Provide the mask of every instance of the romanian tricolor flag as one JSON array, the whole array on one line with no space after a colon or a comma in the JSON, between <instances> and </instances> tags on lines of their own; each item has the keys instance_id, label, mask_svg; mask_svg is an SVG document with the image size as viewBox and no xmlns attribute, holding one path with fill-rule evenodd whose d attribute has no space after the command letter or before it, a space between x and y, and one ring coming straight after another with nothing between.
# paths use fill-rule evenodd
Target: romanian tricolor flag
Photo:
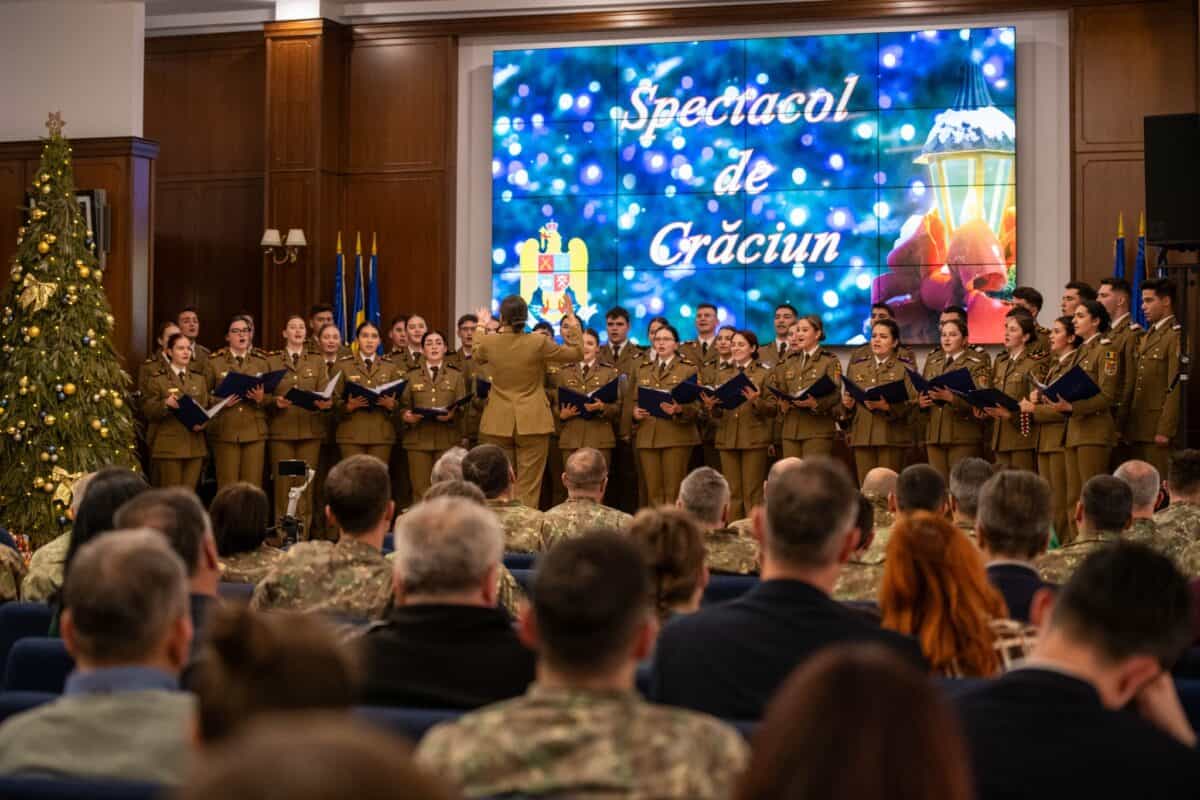
<instances>
[{"instance_id":1,"label":"romanian tricolor flag","mask_svg":"<svg viewBox=\"0 0 1200 800\"><path fill-rule=\"evenodd\" d=\"M1134 308L1133 316L1142 327L1146 327L1146 321L1141 300L1141 288L1147 277L1146 269L1145 212L1143 211L1140 216L1139 221L1136 256L1133 279L1131 283L1133 298L1132 303Z\"/></svg>"},{"instance_id":2,"label":"romanian tricolor flag","mask_svg":"<svg viewBox=\"0 0 1200 800\"><path fill-rule=\"evenodd\" d=\"M339 231L337 237L333 299L332 305L333 307L334 323L338 328L341 334L343 342L349 341L349 321L346 292L344 281L344 258L342 248L341 232Z\"/></svg>"},{"instance_id":3,"label":"romanian tricolor flag","mask_svg":"<svg viewBox=\"0 0 1200 800\"><path fill-rule=\"evenodd\" d=\"M355 336L359 325L366 321L366 288L362 256L361 233L356 235L355 274L355 284L351 331L351 335ZM352 346L357 348L357 341Z\"/></svg>"}]
</instances>

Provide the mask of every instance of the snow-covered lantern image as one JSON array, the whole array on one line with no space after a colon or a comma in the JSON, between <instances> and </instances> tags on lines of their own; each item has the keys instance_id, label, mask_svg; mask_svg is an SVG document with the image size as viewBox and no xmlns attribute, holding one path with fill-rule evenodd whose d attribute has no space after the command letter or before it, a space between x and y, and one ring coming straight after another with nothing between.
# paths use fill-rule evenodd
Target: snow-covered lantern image
<instances>
[{"instance_id":1,"label":"snow-covered lantern image","mask_svg":"<svg viewBox=\"0 0 1200 800\"><path fill-rule=\"evenodd\" d=\"M992 231L999 231L1004 211L1013 204L1015 185L1015 121L993 104L980 66L968 60L962 67L962 82L952 108L938 114L921 152L914 162L929 167L936 205L951 234L962 225L974 219L982 219Z\"/></svg>"}]
</instances>

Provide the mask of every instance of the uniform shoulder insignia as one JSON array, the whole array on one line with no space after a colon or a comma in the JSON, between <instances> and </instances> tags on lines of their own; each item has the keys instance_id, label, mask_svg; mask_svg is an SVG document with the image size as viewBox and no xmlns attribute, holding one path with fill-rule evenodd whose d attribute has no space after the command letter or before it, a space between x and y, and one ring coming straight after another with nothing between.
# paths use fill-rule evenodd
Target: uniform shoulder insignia
<instances>
[{"instance_id":1,"label":"uniform shoulder insignia","mask_svg":"<svg viewBox=\"0 0 1200 800\"><path fill-rule=\"evenodd\" d=\"M908 364L914 364L913 360L910 356L904 355L898 355L897 358L898 361Z\"/></svg>"},{"instance_id":2,"label":"uniform shoulder insignia","mask_svg":"<svg viewBox=\"0 0 1200 800\"><path fill-rule=\"evenodd\" d=\"M338 363L342 362L353 361L356 357L352 355L345 355L347 356L342 356L337 359Z\"/></svg>"},{"instance_id":3,"label":"uniform shoulder insignia","mask_svg":"<svg viewBox=\"0 0 1200 800\"><path fill-rule=\"evenodd\" d=\"M1048 335L1052 332L1047 328L1039 324L1036 328L1038 332Z\"/></svg>"},{"instance_id":4,"label":"uniform shoulder insignia","mask_svg":"<svg viewBox=\"0 0 1200 800\"><path fill-rule=\"evenodd\" d=\"M857 355L852 359L852 363L860 363L869 360L870 356L865 354L863 355Z\"/></svg>"},{"instance_id":5,"label":"uniform shoulder insignia","mask_svg":"<svg viewBox=\"0 0 1200 800\"><path fill-rule=\"evenodd\" d=\"M381 362L386 363L392 363L392 358L388 355L381 355L377 357Z\"/></svg>"},{"instance_id":6,"label":"uniform shoulder insignia","mask_svg":"<svg viewBox=\"0 0 1200 800\"><path fill-rule=\"evenodd\" d=\"M189 372L194 373L200 375L204 375L204 371L200 366L190 365L189 368Z\"/></svg>"},{"instance_id":7,"label":"uniform shoulder insignia","mask_svg":"<svg viewBox=\"0 0 1200 800\"><path fill-rule=\"evenodd\" d=\"M461 368L455 364L443 362L442 366L448 369L451 369L457 372L462 372Z\"/></svg>"},{"instance_id":8,"label":"uniform shoulder insignia","mask_svg":"<svg viewBox=\"0 0 1200 800\"><path fill-rule=\"evenodd\" d=\"M694 366L696 363L686 356L681 354L677 354L677 357L680 363L689 365Z\"/></svg>"},{"instance_id":9,"label":"uniform shoulder insignia","mask_svg":"<svg viewBox=\"0 0 1200 800\"><path fill-rule=\"evenodd\" d=\"M981 345L977 344L972 344L974 345L970 345L970 349L977 353L982 354L986 353L986 349Z\"/></svg>"},{"instance_id":10,"label":"uniform shoulder insignia","mask_svg":"<svg viewBox=\"0 0 1200 800\"><path fill-rule=\"evenodd\" d=\"M1103 337L1098 341L1103 345L1110 345L1114 342L1111 338Z\"/></svg>"},{"instance_id":11,"label":"uniform shoulder insignia","mask_svg":"<svg viewBox=\"0 0 1200 800\"><path fill-rule=\"evenodd\" d=\"M602 360L597 359L597 365L609 368L615 368L615 365L610 362Z\"/></svg>"},{"instance_id":12,"label":"uniform shoulder insignia","mask_svg":"<svg viewBox=\"0 0 1200 800\"><path fill-rule=\"evenodd\" d=\"M228 348L222 348L211 354L217 356L224 356L229 354Z\"/></svg>"},{"instance_id":13,"label":"uniform shoulder insignia","mask_svg":"<svg viewBox=\"0 0 1200 800\"><path fill-rule=\"evenodd\" d=\"M1130 324L1130 330L1137 331L1143 331L1142 326L1138 323L1134 322Z\"/></svg>"},{"instance_id":14,"label":"uniform shoulder insignia","mask_svg":"<svg viewBox=\"0 0 1200 800\"><path fill-rule=\"evenodd\" d=\"M266 351L259 348L252 348L251 353L260 356L265 357L271 354Z\"/></svg>"},{"instance_id":15,"label":"uniform shoulder insignia","mask_svg":"<svg viewBox=\"0 0 1200 800\"><path fill-rule=\"evenodd\" d=\"M1034 360L1042 360L1046 358L1048 354L1044 352L1039 351L1037 352L1033 352L1029 354L1030 358Z\"/></svg>"},{"instance_id":16,"label":"uniform shoulder insignia","mask_svg":"<svg viewBox=\"0 0 1200 800\"><path fill-rule=\"evenodd\" d=\"M146 358L143 363L145 364L149 364L153 363L159 359L159 356L153 355Z\"/></svg>"}]
</instances>

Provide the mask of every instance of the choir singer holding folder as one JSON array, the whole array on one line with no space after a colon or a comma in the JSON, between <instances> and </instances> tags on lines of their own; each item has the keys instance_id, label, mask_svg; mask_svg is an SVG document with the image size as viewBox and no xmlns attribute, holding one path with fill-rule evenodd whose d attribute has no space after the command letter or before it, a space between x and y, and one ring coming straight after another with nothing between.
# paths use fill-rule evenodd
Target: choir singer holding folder
<instances>
[{"instance_id":1,"label":"choir singer holding folder","mask_svg":"<svg viewBox=\"0 0 1200 800\"><path fill-rule=\"evenodd\" d=\"M404 427L403 444L407 459L413 502L419 502L431 484L431 473L434 464L446 450L458 444L464 436L459 406L466 397L465 377L461 371L445 362L447 346L444 335L439 331L430 329L423 334L420 364L406 373L407 384L401 403Z\"/></svg>"},{"instance_id":2,"label":"choir singer holding folder","mask_svg":"<svg viewBox=\"0 0 1200 800\"><path fill-rule=\"evenodd\" d=\"M195 491L207 450L203 431L204 423L188 427L174 414L180 407L179 396L186 395L202 408L207 407L210 397L208 380L203 372L191 366L191 340L183 334L177 332L167 337L166 350L169 360L168 368L148 379L143 407L147 421L155 426L150 446L152 483L158 487L180 486Z\"/></svg>"},{"instance_id":3,"label":"choir singer holding folder","mask_svg":"<svg viewBox=\"0 0 1200 800\"><path fill-rule=\"evenodd\" d=\"M941 349L933 352L926 360L923 379L932 382L925 392L918 387L920 410L928 416L925 439L928 462L948 482L951 469L962 459L981 456L984 428L984 422L973 413L973 407L960 395L953 392L952 388L966 389L989 386L990 362L987 355L969 348L967 324L960 317L945 319L940 326ZM958 383L954 378L967 378ZM916 386L916 379L910 376Z\"/></svg>"},{"instance_id":4,"label":"choir singer holding folder","mask_svg":"<svg viewBox=\"0 0 1200 800\"><path fill-rule=\"evenodd\" d=\"M265 446L268 433L265 407L271 399L265 386L258 382L246 390L237 392L239 398L230 402L208 427L208 435L213 449L217 482L219 489L241 480L262 488ZM206 365L208 382L214 394L225 397L220 386L231 375L251 377L263 375L270 371L266 353L252 347L254 328L253 320L244 314L231 318L226 337L228 346L211 355Z\"/></svg>"},{"instance_id":5,"label":"choir singer holding folder","mask_svg":"<svg viewBox=\"0 0 1200 800\"><path fill-rule=\"evenodd\" d=\"M388 464L396 435L393 415L398 407L395 390L403 391L403 371L379 352L381 337L378 327L369 322L362 322L356 330L357 354L340 358L337 364L341 374L340 395L337 406L339 418L335 437L342 459L358 454L369 454ZM389 393L379 393L388 389L394 390Z\"/></svg>"},{"instance_id":6,"label":"choir singer holding folder","mask_svg":"<svg viewBox=\"0 0 1200 800\"><path fill-rule=\"evenodd\" d=\"M899 359L900 337L899 326L892 319L881 319L873 323L869 354L852 361L847 371L847 389L852 383L873 396L856 399L850 392L843 393L843 405L851 421L850 444L860 482L873 467L885 467L898 472L904 467L904 451L913 441L911 422L913 393L907 387L905 367L908 363ZM882 389L888 389L897 402L892 402L880 395ZM904 395L890 390L898 383L906 387Z\"/></svg>"},{"instance_id":7,"label":"choir singer holding folder","mask_svg":"<svg viewBox=\"0 0 1200 800\"><path fill-rule=\"evenodd\" d=\"M772 423L777 413L777 406L766 388L769 370L765 365L757 361L758 343L756 335L747 329L734 332L731 341L731 362L715 372L717 391L704 393L700 398L716 422L715 445L720 457L721 471L730 487L730 519L744 519L753 507L762 503L763 485L766 474L768 449L772 441ZM721 392L727 385L734 387L735 392Z\"/></svg>"},{"instance_id":8,"label":"choir singer holding folder","mask_svg":"<svg viewBox=\"0 0 1200 800\"><path fill-rule=\"evenodd\" d=\"M333 405L332 400L314 400L315 411L292 403L287 396L290 391L320 392L326 384L324 362L320 354L307 352L307 322L302 315L292 315L287 319L283 333L286 348L268 357L270 371L284 370L284 374L274 392L273 403L268 404L269 456L274 478L274 498L276 519L281 519L286 513L289 488L306 483L306 476L279 476L279 463L285 460L300 460L314 470L318 465L321 441L325 434L328 413ZM304 531L311 531L312 504L311 488L301 497L296 516L304 522Z\"/></svg>"},{"instance_id":9,"label":"choir singer holding folder","mask_svg":"<svg viewBox=\"0 0 1200 800\"><path fill-rule=\"evenodd\" d=\"M701 442L696 423L699 414L697 365L678 352L679 342L678 332L669 324L656 329L652 339L654 358L642 362L635 373L636 395L629 400L635 404L632 412L635 428L635 443L647 486L648 504L652 506L674 503L681 483L686 475L692 449ZM681 400L680 386L689 382L695 386L695 393L688 392L690 399Z\"/></svg>"},{"instance_id":10,"label":"choir singer holding folder","mask_svg":"<svg viewBox=\"0 0 1200 800\"><path fill-rule=\"evenodd\" d=\"M779 400L782 416L782 457L831 456L836 432L835 416L839 410L839 390L842 374L841 365L836 354L819 346L825 337L822 320L816 315L808 315L794 322L789 329L790 348L784 360L776 365L768 381L768 388Z\"/></svg>"},{"instance_id":11,"label":"choir singer holding folder","mask_svg":"<svg viewBox=\"0 0 1200 800\"><path fill-rule=\"evenodd\" d=\"M598 333L590 328L584 331L582 338L583 360L561 368L556 375L558 417L563 421L558 440L564 464L575 450L585 447L593 448L601 452L607 465L611 463L612 451L615 445L614 423L618 416L620 407L620 373L615 367L599 358L600 350ZM592 396L605 394L607 389L613 399ZM609 389L616 380L616 393Z\"/></svg>"}]
</instances>

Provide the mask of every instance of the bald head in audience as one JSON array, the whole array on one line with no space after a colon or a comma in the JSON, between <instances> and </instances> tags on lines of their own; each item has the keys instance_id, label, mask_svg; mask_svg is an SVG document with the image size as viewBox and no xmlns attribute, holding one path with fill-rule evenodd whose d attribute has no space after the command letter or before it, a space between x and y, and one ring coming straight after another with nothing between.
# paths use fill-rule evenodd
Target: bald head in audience
<instances>
[{"instance_id":1,"label":"bald head in audience","mask_svg":"<svg viewBox=\"0 0 1200 800\"><path fill-rule=\"evenodd\" d=\"M1153 516L1162 488L1162 479L1157 469L1149 463L1141 460L1129 460L1119 466L1112 476L1128 484L1131 491L1133 506L1132 515L1134 519L1149 518Z\"/></svg>"},{"instance_id":2,"label":"bald head in audience","mask_svg":"<svg viewBox=\"0 0 1200 800\"><path fill-rule=\"evenodd\" d=\"M873 500L884 500L894 493L899 474L890 468L878 467L869 471L863 479L861 489L864 495Z\"/></svg>"},{"instance_id":3,"label":"bald head in audience","mask_svg":"<svg viewBox=\"0 0 1200 800\"><path fill-rule=\"evenodd\" d=\"M569 498L588 498L602 504L608 481L608 466L602 453L597 449L586 447L574 451L567 459L562 477Z\"/></svg>"}]
</instances>

